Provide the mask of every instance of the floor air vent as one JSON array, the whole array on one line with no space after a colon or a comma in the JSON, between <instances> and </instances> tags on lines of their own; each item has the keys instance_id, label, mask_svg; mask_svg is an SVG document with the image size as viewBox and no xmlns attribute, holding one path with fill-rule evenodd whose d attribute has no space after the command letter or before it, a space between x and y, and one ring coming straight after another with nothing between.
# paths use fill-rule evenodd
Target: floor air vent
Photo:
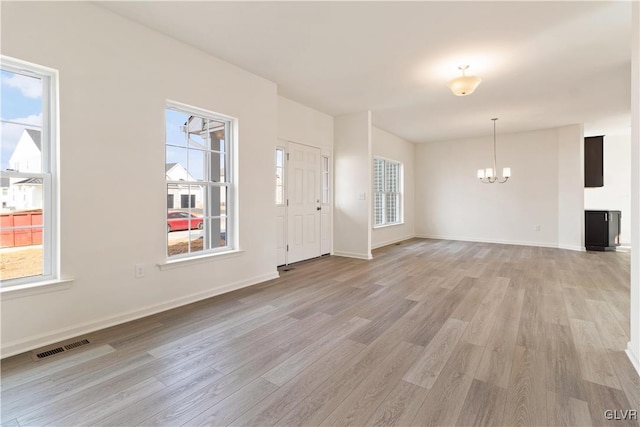
<instances>
[{"instance_id":1,"label":"floor air vent","mask_svg":"<svg viewBox=\"0 0 640 427\"><path fill-rule=\"evenodd\" d=\"M40 352L35 354L35 359L40 360L52 356L56 354L71 350L85 345L90 344L90 341L86 339L79 341L68 344L55 348Z\"/></svg>"}]
</instances>

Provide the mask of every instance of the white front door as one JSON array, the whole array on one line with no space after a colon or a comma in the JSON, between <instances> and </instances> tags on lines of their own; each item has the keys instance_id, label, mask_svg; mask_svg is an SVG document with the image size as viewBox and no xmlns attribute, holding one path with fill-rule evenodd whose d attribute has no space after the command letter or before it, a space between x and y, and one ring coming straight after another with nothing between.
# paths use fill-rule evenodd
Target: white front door
<instances>
[{"instance_id":1,"label":"white front door","mask_svg":"<svg viewBox=\"0 0 640 427\"><path fill-rule=\"evenodd\" d=\"M322 203L320 199L321 177L321 149L290 142L288 168L286 175L288 179L288 228L287 239L288 243L287 264L321 256L321 239L320 232Z\"/></svg>"}]
</instances>

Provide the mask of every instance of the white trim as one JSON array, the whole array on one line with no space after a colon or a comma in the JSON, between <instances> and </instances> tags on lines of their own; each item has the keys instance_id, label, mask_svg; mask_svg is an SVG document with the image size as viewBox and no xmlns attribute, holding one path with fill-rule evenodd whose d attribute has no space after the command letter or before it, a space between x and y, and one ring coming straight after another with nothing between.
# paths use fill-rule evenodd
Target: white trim
<instances>
[{"instance_id":1,"label":"white trim","mask_svg":"<svg viewBox=\"0 0 640 427\"><path fill-rule=\"evenodd\" d=\"M31 283L0 288L0 294L2 301L19 298L45 293L54 292L68 289L72 286L73 279L64 279L60 280L50 280Z\"/></svg>"},{"instance_id":2,"label":"white trim","mask_svg":"<svg viewBox=\"0 0 640 427\"><path fill-rule=\"evenodd\" d=\"M157 264L158 268L162 271L198 264L205 263L214 259L223 259L235 257L240 255L245 251L239 250L228 251L211 253L175 259L173 258L161 263Z\"/></svg>"},{"instance_id":3,"label":"white trim","mask_svg":"<svg viewBox=\"0 0 640 427\"><path fill-rule=\"evenodd\" d=\"M218 288L182 297L163 303L116 315L103 318L96 321L88 322L71 327L65 328L52 332L14 341L2 346L0 358L4 358L86 334L169 310L175 308L253 285L274 279L279 278L278 270L241 281L228 284Z\"/></svg>"},{"instance_id":4,"label":"white trim","mask_svg":"<svg viewBox=\"0 0 640 427\"><path fill-rule=\"evenodd\" d=\"M10 72L39 78L42 85L42 123L40 127L41 139L40 147L41 157L41 169L40 173L20 172L14 172L13 174L39 177L43 179L42 220L42 274L32 277L23 277L5 280L0 280L6 289L13 288L17 290L24 289L35 286L44 286L59 281L60 269L60 190L59 170L60 160L58 155L60 142L59 123L59 74L58 70L4 55L0 55L0 68ZM7 171L2 174L12 175L12 172ZM39 291L38 293L49 291Z\"/></svg>"},{"instance_id":5,"label":"white trim","mask_svg":"<svg viewBox=\"0 0 640 427\"><path fill-rule=\"evenodd\" d=\"M628 342L628 345L626 350L625 351L626 354L639 376L640 376L640 358L634 351L631 342Z\"/></svg>"},{"instance_id":6,"label":"white trim","mask_svg":"<svg viewBox=\"0 0 640 427\"><path fill-rule=\"evenodd\" d=\"M423 234L416 234L416 237L421 238L441 240L463 241L485 243L502 244L524 246L543 247L550 248L563 249L577 251L585 251L585 248L575 246L561 245L554 243L535 242L517 241L494 239L483 239L464 237Z\"/></svg>"},{"instance_id":7,"label":"white trim","mask_svg":"<svg viewBox=\"0 0 640 427\"><path fill-rule=\"evenodd\" d=\"M404 223L404 164L397 160L390 159L380 156L374 155L371 170L370 168L371 190L371 224L370 225L373 229L390 225L398 225ZM398 167L398 192L390 192L386 190L386 167L387 163L397 165ZM391 194L395 194L399 197L397 209L398 222L387 222L388 213L387 210L387 198ZM382 180L383 191L375 191L375 166L376 160L383 162L383 175ZM377 194L382 194L383 198L382 211L383 223L379 224L375 224L376 214L375 198Z\"/></svg>"},{"instance_id":8,"label":"white trim","mask_svg":"<svg viewBox=\"0 0 640 427\"><path fill-rule=\"evenodd\" d=\"M375 249L394 244L400 242L408 240L416 237L415 234L414 234L403 237L394 239L376 244L377 245L372 245L372 249Z\"/></svg>"},{"instance_id":9,"label":"white trim","mask_svg":"<svg viewBox=\"0 0 640 427\"><path fill-rule=\"evenodd\" d=\"M395 226L402 225L406 224L403 222L405 221L400 221L402 222L388 223L378 225L374 225L373 224L372 229L377 229Z\"/></svg>"},{"instance_id":10,"label":"white trim","mask_svg":"<svg viewBox=\"0 0 640 427\"><path fill-rule=\"evenodd\" d=\"M225 182L217 182L212 177L210 171L206 172L207 180L203 181L177 181L165 180L163 184L166 192L167 184L176 185L214 187L225 188L226 199L226 210L225 215L204 216L203 221L213 218L224 218L226 223L226 246L204 249L208 252L211 251L229 253L236 252L239 244L239 233L238 224L239 212L237 204L238 196L238 178L236 161L238 122L236 118L223 114L166 99L165 104L165 127L166 125L166 110L177 111L192 116L216 121L223 124L225 135L225 149L224 153ZM174 260L193 259L201 258L199 254L190 251L185 254L169 255L168 251L169 245L168 232L165 244L167 251L165 261L162 265L169 264ZM190 149L205 152L221 153L217 150L192 148L187 141L187 155ZM175 145L167 144L167 136L165 133L165 165L167 164L166 147ZM211 208L211 199L205 197L207 207ZM186 170L190 177L188 158ZM189 140L189 135L185 133L185 138ZM192 206L186 210L191 213Z\"/></svg>"},{"instance_id":11,"label":"white trim","mask_svg":"<svg viewBox=\"0 0 640 427\"><path fill-rule=\"evenodd\" d=\"M369 260L373 259L372 255L369 253L370 254L366 254L347 252L336 251L332 254L335 256L345 257L358 259Z\"/></svg>"}]
</instances>

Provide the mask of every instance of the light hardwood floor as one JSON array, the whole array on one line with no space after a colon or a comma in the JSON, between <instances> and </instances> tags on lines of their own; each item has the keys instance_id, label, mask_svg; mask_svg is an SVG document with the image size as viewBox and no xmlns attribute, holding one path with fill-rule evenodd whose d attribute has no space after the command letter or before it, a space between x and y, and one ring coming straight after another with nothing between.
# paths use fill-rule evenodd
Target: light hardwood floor
<instances>
[{"instance_id":1,"label":"light hardwood floor","mask_svg":"<svg viewBox=\"0 0 640 427\"><path fill-rule=\"evenodd\" d=\"M65 425L263 425L638 425L636 421L606 420L605 410L640 410L640 380L624 354L629 335L629 256L625 253L584 253L554 249L477 243L415 239L374 251L374 261L326 257L297 265L272 281L87 335L90 345L36 362L26 353L2 361L2 426Z\"/></svg>"}]
</instances>

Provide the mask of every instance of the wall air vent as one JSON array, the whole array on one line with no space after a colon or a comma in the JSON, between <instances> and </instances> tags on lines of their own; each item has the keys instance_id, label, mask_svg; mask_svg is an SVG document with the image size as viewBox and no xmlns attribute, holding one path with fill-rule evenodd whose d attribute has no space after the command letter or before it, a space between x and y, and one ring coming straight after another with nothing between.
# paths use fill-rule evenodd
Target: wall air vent
<instances>
[{"instance_id":1,"label":"wall air vent","mask_svg":"<svg viewBox=\"0 0 640 427\"><path fill-rule=\"evenodd\" d=\"M85 345L90 344L90 340L85 339L68 344L54 348L43 351L37 352L33 352L36 360L40 360L54 355L60 353L74 349Z\"/></svg>"}]
</instances>

